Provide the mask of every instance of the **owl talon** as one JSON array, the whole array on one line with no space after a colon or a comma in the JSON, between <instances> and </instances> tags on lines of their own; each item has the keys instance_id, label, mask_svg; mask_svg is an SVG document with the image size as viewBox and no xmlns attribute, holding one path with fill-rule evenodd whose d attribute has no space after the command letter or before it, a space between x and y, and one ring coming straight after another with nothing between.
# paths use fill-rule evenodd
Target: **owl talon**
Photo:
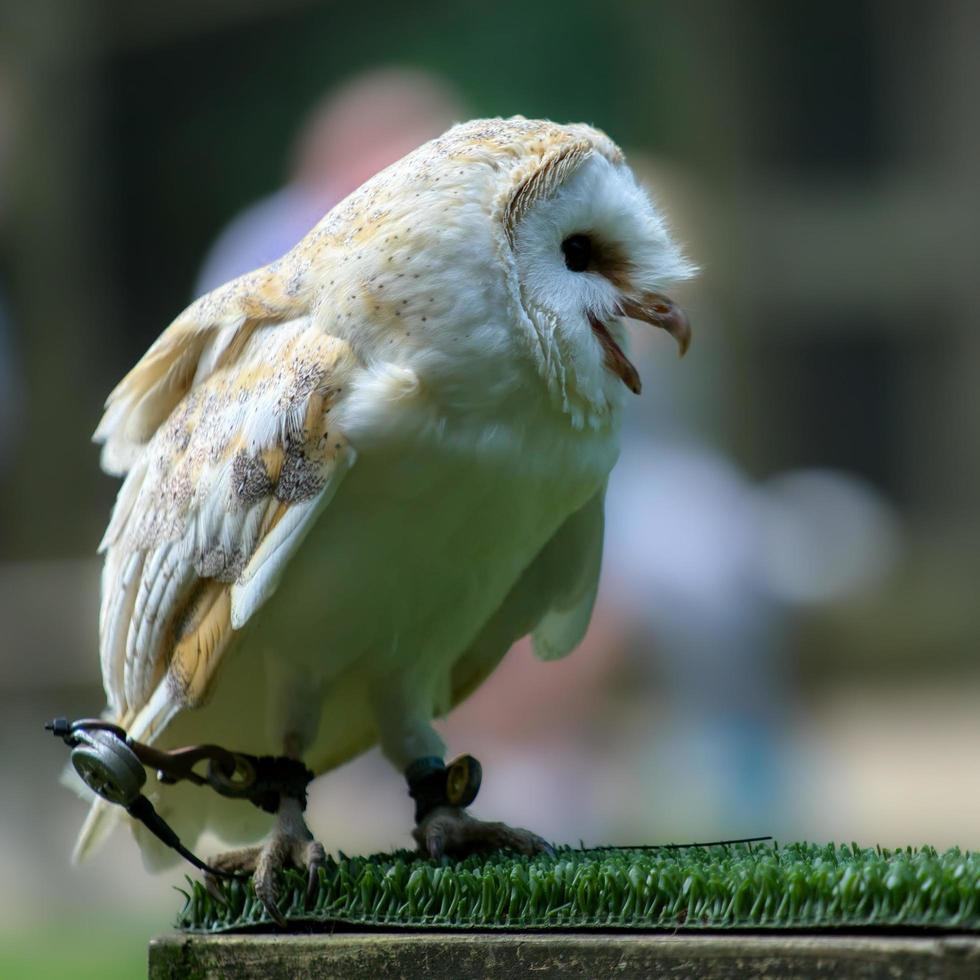
<instances>
[{"instance_id":1,"label":"owl talon","mask_svg":"<svg viewBox=\"0 0 980 980\"><path fill-rule=\"evenodd\" d=\"M203 882L206 890L210 897L217 903L222 906L227 906L227 902L221 886L221 879L206 871L203 877Z\"/></svg>"},{"instance_id":2,"label":"owl talon","mask_svg":"<svg viewBox=\"0 0 980 980\"><path fill-rule=\"evenodd\" d=\"M262 902L268 914L281 928L285 928L286 921L279 908L275 891L275 867L271 866L263 869L261 873L257 870L253 879L253 885L256 895Z\"/></svg>"},{"instance_id":3,"label":"owl talon","mask_svg":"<svg viewBox=\"0 0 980 980\"><path fill-rule=\"evenodd\" d=\"M254 873L262 847L254 846L222 853L209 859L208 864L217 871L230 872ZM205 871L203 880L206 889L210 896L222 904L226 904L222 884L222 879Z\"/></svg>"},{"instance_id":4,"label":"owl talon","mask_svg":"<svg viewBox=\"0 0 980 980\"><path fill-rule=\"evenodd\" d=\"M221 871L253 872L253 885L256 896L260 899L270 917L281 927L285 927L287 922L279 907L276 892L276 877L284 867L306 868L308 876L307 899L315 895L319 881L319 871L324 866L326 858L323 846L313 838L304 821L298 801L288 797L283 799L277 818L277 825L262 845L225 853L212 859L211 865ZM214 876L205 875L205 884L210 894L215 895L219 887Z\"/></svg>"},{"instance_id":5,"label":"owl talon","mask_svg":"<svg viewBox=\"0 0 980 980\"><path fill-rule=\"evenodd\" d=\"M446 844L446 839L444 834L437 829L425 834L425 843L430 857L437 860L443 856Z\"/></svg>"},{"instance_id":6,"label":"owl talon","mask_svg":"<svg viewBox=\"0 0 980 980\"><path fill-rule=\"evenodd\" d=\"M445 854L457 857L463 857L476 852L490 850L512 850L528 856L545 854L553 857L555 852L551 845L539 836L523 828L513 828L503 823L482 821L471 816L461 807L441 806L431 811L413 831L413 836L421 851L438 860Z\"/></svg>"},{"instance_id":7,"label":"owl talon","mask_svg":"<svg viewBox=\"0 0 980 980\"><path fill-rule=\"evenodd\" d=\"M320 871L324 868L326 859L324 848L319 842L314 840L306 844L304 859L308 872L307 900L312 900L315 896L319 887Z\"/></svg>"}]
</instances>

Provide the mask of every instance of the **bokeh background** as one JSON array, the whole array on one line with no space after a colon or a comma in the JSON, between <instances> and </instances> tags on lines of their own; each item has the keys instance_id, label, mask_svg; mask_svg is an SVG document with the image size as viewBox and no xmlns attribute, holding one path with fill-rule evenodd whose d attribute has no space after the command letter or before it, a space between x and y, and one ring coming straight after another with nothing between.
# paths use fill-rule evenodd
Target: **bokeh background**
<instances>
[{"instance_id":1,"label":"bokeh background","mask_svg":"<svg viewBox=\"0 0 980 980\"><path fill-rule=\"evenodd\" d=\"M476 810L564 841L636 843L773 833L777 838L980 846L980 394L980 114L980 6L970 0L667 2L372 2L3 0L0 24L0 976L140 976L148 935L168 927L182 871L152 879L124 832L87 867L70 869L67 856L85 805L56 783L67 753L40 728L50 716L95 714L103 707L96 653L97 545L116 491L89 442L105 393L195 294L286 249L331 205L376 169L458 118L513 113L595 123L621 143L704 271L681 295L696 328L691 354L678 364L668 338L637 339L645 394L630 405L623 456L611 487L603 588L589 640L563 663L537 664L523 645L445 725L451 748L480 756L487 776ZM407 845L412 813L401 782L373 753L315 784L309 820L328 848L352 852Z\"/></svg>"}]
</instances>

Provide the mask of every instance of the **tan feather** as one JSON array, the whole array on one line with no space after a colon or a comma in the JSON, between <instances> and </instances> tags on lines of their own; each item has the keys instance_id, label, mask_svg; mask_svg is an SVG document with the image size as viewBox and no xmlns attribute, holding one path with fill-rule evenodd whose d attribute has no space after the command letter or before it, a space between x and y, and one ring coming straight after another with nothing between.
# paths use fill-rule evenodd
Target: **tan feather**
<instances>
[{"instance_id":1,"label":"tan feather","mask_svg":"<svg viewBox=\"0 0 980 980\"><path fill-rule=\"evenodd\" d=\"M95 441L103 443L102 465L107 472L121 475L130 469L139 451L187 393L192 384L204 381L199 369L203 363L209 368L206 376L237 360L258 327L263 324L283 322L307 312L307 300L298 289L291 294L283 285L281 263L274 264L235 280L196 301L159 337L133 369L126 375L108 397L104 416L95 433ZM208 347L213 347L212 356L207 357Z\"/></svg>"},{"instance_id":2,"label":"tan feather","mask_svg":"<svg viewBox=\"0 0 980 980\"><path fill-rule=\"evenodd\" d=\"M198 705L204 700L218 660L231 638L232 633L230 615L231 610L230 589L227 585L203 581L199 592L190 603L190 619L181 626L169 665L170 682L175 686L178 699L188 706Z\"/></svg>"}]
</instances>

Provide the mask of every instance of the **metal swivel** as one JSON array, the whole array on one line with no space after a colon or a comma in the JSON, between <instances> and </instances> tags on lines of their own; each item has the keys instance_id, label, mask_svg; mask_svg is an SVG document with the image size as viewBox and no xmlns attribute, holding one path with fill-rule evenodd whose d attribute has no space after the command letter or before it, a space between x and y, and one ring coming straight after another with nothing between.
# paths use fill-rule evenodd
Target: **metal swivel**
<instances>
[{"instance_id":1,"label":"metal swivel","mask_svg":"<svg viewBox=\"0 0 980 980\"><path fill-rule=\"evenodd\" d=\"M72 764L83 781L98 795L112 803L128 807L136 801L146 780L146 772L135 752L118 737L108 731L77 729L72 733L77 742L70 755Z\"/></svg>"}]
</instances>

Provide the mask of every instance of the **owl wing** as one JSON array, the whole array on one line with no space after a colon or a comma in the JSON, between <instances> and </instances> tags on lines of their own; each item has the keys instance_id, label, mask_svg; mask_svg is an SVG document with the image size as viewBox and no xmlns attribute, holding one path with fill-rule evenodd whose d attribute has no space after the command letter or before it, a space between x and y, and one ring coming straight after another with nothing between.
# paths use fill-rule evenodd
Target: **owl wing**
<instances>
[{"instance_id":1,"label":"owl wing","mask_svg":"<svg viewBox=\"0 0 980 980\"><path fill-rule=\"evenodd\" d=\"M508 649L520 638L530 633L536 655L544 659L557 659L570 653L583 638L590 619L598 585L603 539L605 486L589 502L567 519L522 574L497 611L485 625L471 646L454 666L450 680L450 703L443 706L447 710L467 697L495 668Z\"/></svg>"},{"instance_id":2,"label":"owl wing","mask_svg":"<svg viewBox=\"0 0 980 980\"><path fill-rule=\"evenodd\" d=\"M589 624L598 589L603 547L605 486L586 505L568 518L537 559L541 566L536 573L549 584L550 601L547 610L531 632L534 653L543 660L559 659L571 653L582 640Z\"/></svg>"},{"instance_id":3,"label":"owl wing","mask_svg":"<svg viewBox=\"0 0 980 980\"><path fill-rule=\"evenodd\" d=\"M112 395L96 437L104 441L107 468L128 470L101 548L105 551L100 622L101 661L110 714L139 739L152 739L179 709L202 700L230 638L274 590L282 570L352 463L355 455L331 416L358 366L347 344L315 327L301 302L275 304L256 297L254 276L220 289L208 302L199 301L161 337Z\"/></svg>"},{"instance_id":4,"label":"owl wing","mask_svg":"<svg viewBox=\"0 0 980 980\"><path fill-rule=\"evenodd\" d=\"M101 461L104 471L117 476L128 472L156 430L168 418L190 389L238 359L254 332L261 327L309 315L309 295L288 263L295 262L299 252L223 285L194 302L167 328L107 398L105 412L93 438L103 445Z\"/></svg>"}]
</instances>

